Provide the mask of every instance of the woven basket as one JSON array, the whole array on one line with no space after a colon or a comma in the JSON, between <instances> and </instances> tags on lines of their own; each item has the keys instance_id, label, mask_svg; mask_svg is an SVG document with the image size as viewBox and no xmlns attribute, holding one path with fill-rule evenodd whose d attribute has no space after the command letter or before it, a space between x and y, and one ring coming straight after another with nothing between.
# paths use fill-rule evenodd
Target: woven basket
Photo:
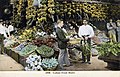
<instances>
[{"instance_id":1,"label":"woven basket","mask_svg":"<svg viewBox=\"0 0 120 77\"><path fill-rule=\"evenodd\" d=\"M42 57L50 57L54 55L54 52L50 52L48 53L46 54L48 55L40 54Z\"/></svg>"},{"instance_id":2,"label":"woven basket","mask_svg":"<svg viewBox=\"0 0 120 77\"><path fill-rule=\"evenodd\" d=\"M55 71L57 67L57 66L51 68L47 68L43 66L42 66L45 71Z\"/></svg>"}]
</instances>

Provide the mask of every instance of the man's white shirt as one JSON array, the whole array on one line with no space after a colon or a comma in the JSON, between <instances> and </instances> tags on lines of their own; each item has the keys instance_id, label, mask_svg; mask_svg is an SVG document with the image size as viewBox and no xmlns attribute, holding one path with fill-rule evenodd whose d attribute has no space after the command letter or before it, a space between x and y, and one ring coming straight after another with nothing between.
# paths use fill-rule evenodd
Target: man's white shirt
<instances>
[{"instance_id":1,"label":"man's white shirt","mask_svg":"<svg viewBox=\"0 0 120 77\"><path fill-rule=\"evenodd\" d=\"M4 34L4 37L7 38L7 34L5 33L8 33L8 29L4 26L1 24L0 25L0 34Z\"/></svg>"},{"instance_id":2,"label":"man's white shirt","mask_svg":"<svg viewBox=\"0 0 120 77\"><path fill-rule=\"evenodd\" d=\"M88 37L90 38L94 36L94 32L92 27L89 25L83 25L79 27L79 29L78 33L79 37L82 37L84 35L90 35Z\"/></svg>"},{"instance_id":3,"label":"man's white shirt","mask_svg":"<svg viewBox=\"0 0 120 77\"><path fill-rule=\"evenodd\" d=\"M9 24L8 29L9 32L14 31L14 28L11 24L10 26Z\"/></svg>"}]
</instances>

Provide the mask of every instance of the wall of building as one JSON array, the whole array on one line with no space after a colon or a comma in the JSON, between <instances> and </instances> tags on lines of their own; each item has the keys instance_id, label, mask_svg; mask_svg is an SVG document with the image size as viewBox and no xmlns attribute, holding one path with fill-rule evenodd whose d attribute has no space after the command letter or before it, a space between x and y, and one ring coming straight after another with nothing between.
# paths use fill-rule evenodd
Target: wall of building
<instances>
[{"instance_id":1,"label":"wall of building","mask_svg":"<svg viewBox=\"0 0 120 77\"><path fill-rule=\"evenodd\" d=\"M0 0L0 20L3 16L3 14L4 8L8 6L10 2L10 0Z\"/></svg>"}]
</instances>

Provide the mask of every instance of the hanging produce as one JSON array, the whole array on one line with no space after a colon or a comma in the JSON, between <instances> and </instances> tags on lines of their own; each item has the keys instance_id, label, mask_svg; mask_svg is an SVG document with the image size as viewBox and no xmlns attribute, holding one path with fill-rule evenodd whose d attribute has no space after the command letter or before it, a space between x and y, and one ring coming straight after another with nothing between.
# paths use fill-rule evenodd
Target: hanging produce
<instances>
[{"instance_id":1,"label":"hanging produce","mask_svg":"<svg viewBox=\"0 0 120 77\"><path fill-rule=\"evenodd\" d=\"M40 24L44 21L46 21L47 12L46 11L47 9L47 5L46 4L42 4L40 8L38 9L37 10L37 18L38 22L37 25L41 26L38 24Z\"/></svg>"},{"instance_id":2,"label":"hanging produce","mask_svg":"<svg viewBox=\"0 0 120 77\"><path fill-rule=\"evenodd\" d=\"M37 0L27 0L26 16L27 22L27 26L31 26L29 27L35 26L39 27L41 30L47 32L47 34L51 34L53 31L53 25L54 27L53 23L57 21L59 19L64 19L65 21L68 20L69 21L73 20L79 22L79 20L83 19L83 17L93 20L96 19L99 21L107 19L110 17L120 18L119 17L119 7L118 5L114 5L103 3L94 3L86 2L70 1L64 1L60 2L62 1L50 0L38 0L38 7L34 6L33 3L35 2L32 2ZM14 16L16 17L14 17L16 21L15 22L15 23L19 24L23 23L21 21L21 11L24 4L23 0L19 0L18 4L14 7L17 7L17 15ZM14 25L18 26L16 24ZM110 10L110 14L109 12Z\"/></svg>"},{"instance_id":3,"label":"hanging produce","mask_svg":"<svg viewBox=\"0 0 120 77\"><path fill-rule=\"evenodd\" d=\"M28 3L28 7L26 9L26 19L29 20L31 18L35 17L36 11L35 12L35 7L33 7L32 3L33 5L33 0L29 0L27 1Z\"/></svg>"},{"instance_id":4,"label":"hanging produce","mask_svg":"<svg viewBox=\"0 0 120 77\"><path fill-rule=\"evenodd\" d=\"M98 19L99 20L103 20L107 18L107 8L108 8L107 4L103 4L91 3L84 3L83 2L82 7L85 13L87 13L91 15L91 17L93 17L94 19L94 17Z\"/></svg>"},{"instance_id":5,"label":"hanging produce","mask_svg":"<svg viewBox=\"0 0 120 77\"><path fill-rule=\"evenodd\" d=\"M108 10L109 18L119 19L120 17L120 5L116 4L118 5L111 4L107 5L109 6Z\"/></svg>"}]
</instances>

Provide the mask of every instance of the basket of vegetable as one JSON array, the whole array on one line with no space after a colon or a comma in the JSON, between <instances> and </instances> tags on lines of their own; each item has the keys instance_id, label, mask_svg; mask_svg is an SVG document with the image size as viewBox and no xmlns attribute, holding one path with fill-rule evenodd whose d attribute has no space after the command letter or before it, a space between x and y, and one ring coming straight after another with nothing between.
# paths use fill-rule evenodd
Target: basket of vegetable
<instances>
[{"instance_id":1,"label":"basket of vegetable","mask_svg":"<svg viewBox=\"0 0 120 77\"><path fill-rule=\"evenodd\" d=\"M27 67L26 65L25 69L27 71L43 71L42 67L40 66L42 65L41 60L41 56L31 54L31 56L30 54L28 58L26 58Z\"/></svg>"},{"instance_id":2,"label":"basket of vegetable","mask_svg":"<svg viewBox=\"0 0 120 77\"><path fill-rule=\"evenodd\" d=\"M58 63L57 59L53 58L50 59L46 58L42 60L42 65L43 69L49 71L53 71L57 68L58 64Z\"/></svg>"},{"instance_id":3,"label":"basket of vegetable","mask_svg":"<svg viewBox=\"0 0 120 77\"><path fill-rule=\"evenodd\" d=\"M24 42L22 43L13 49L16 51L21 51L27 44L28 43Z\"/></svg>"},{"instance_id":4,"label":"basket of vegetable","mask_svg":"<svg viewBox=\"0 0 120 77\"><path fill-rule=\"evenodd\" d=\"M53 55L54 54L54 50L52 48L45 45L41 45L43 46L37 48L36 51L43 57L49 57Z\"/></svg>"},{"instance_id":5,"label":"basket of vegetable","mask_svg":"<svg viewBox=\"0 0 120 77\"><path fill-rule=\"evenodd\" d=\"M37 46L32 45L28 45L24 47L19 53L21 56L25 56L30 54L36 50Z\"/></svg>"}]
</instances>

